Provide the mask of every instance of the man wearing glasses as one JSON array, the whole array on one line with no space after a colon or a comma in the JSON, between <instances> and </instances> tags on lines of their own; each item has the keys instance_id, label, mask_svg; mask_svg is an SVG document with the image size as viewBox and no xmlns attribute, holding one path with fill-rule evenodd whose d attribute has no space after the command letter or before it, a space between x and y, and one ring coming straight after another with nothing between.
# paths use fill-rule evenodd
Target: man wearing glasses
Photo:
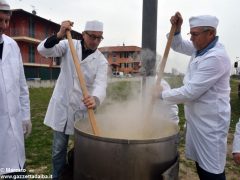
<instances>
[{"instance_id":1,"label":"man wearing glasses","mask_svg":"<svg viewBox=\"0 0 240 180\"><path fill-rule=\"evenodd\" d=\"M183 103L187 127L186 134L186 157L194 161L195 161L198 175L201 180L226 180L224 169L226 161L227 145L227 137L230 121L230 83L229 85L230 75L231 63L223 45L219 42L219 38L216 34L218 19L214 16L207 15L192 17L189 19L191 40L190 41L182 39L181 32L181 28L183 21L181 14L178 11L170 20L172 24L177 26L172 45L172 49L180 53L191 56L187 71L184 80L184 84L182 87L169 90L165 90L161 87L153 93L154 95L169 103Z\"/></svg>"},{"instance_id":2,"label":"man wearing glasses","mask_svg":"<svg viewBox=\"0 0 240 180\"><path fill-rule=\"evenodd\" d=\"M85 77L86 85L90 95L84 99L81 91L77 74L75 68L68 42L67 39L63 40L66 34L66 31L70 30L74 22L68 21L63 21L58 33L48 38L39 44L38 50L41 55L47 57L61 57L61 71L46 113L44 124L45 124L53 129L53 143L52 152L53 174L53 179L59 179L62 171L66 163L67 147L69 138L74 132L74 120L84 119L87 115L87 108L95 108L100 104L101 104L106 95L107 77L107 73L108 63L102 53L97 49L103 37L103 23L98 21L88 21L85 26L84 32L82 34L82 40L73 40L74 45L81 65L81 69Z\"/></svg>"}]
</instances>

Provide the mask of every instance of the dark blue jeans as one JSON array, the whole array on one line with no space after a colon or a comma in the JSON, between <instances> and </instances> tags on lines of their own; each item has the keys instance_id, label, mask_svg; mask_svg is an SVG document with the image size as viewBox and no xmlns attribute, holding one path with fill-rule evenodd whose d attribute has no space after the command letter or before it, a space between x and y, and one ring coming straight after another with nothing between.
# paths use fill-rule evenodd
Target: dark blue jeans
<instances>
[{"instance_id":1,"label":"dark blue jeans","mask_svg":"<svg viewBox=\"0 0 240 180\"><path fill-rule=\"evenodd\" d=\"M225 173L225 172L218 174L214 174L206 171L199 166L197 162L196 161L196 166L198 175L200 179L201 180L226 180Z\"/></svg>"},{"instance_id":2,"label":"dark blue jeans","mask_svg":"<svg viewBox=\"0 0 240 180\"><path fill-rule=\"evenodd\" d=\"M67 149L69 137L69 135L67 135L62 132L54 131L53 133L53 137L52 154L52 162L53 168L52 172L53 176L53 179L58 180L60 176L63 169L66 163Z\"/></svg>"}]
</instances>

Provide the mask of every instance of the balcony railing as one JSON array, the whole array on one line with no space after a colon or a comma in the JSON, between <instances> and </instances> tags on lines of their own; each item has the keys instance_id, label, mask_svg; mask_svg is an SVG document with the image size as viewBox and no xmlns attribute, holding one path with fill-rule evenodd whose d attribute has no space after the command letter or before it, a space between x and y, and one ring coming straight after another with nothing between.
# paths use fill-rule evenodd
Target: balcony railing
<instances>
[{"instance_id":1,"label":"balcony railing","mask_svg":"<svg viewBox=\"0 0 240 180\"><path fill-rule=\"evenodd\" d=\"M42 32L37 32L39 31L32 33L32 32L30 33L29 29L23 28L10 28L10 32L9 30L10 34L8 34L12 37L16 37L21 36L30 37L35 39L42 40L46 38L46 37L50 35L47 34Z\"/></svg>"}]
</instances>

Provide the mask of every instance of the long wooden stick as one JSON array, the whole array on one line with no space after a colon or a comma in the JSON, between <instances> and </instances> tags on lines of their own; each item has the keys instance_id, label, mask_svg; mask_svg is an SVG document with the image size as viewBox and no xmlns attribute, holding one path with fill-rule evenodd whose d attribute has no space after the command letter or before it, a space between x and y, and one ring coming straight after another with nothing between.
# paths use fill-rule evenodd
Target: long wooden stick
<instances>
[{"instance_id":1,"label":"long wooden stick","mask_svg":"<svg viewBox=\"0 0 240 180\"><path fill-rule=\"evenodd\" d=\"M83 97L87 97L89 93L88 92L86 85L85 79L84 78L84 74L82 73L80 64L78 58L73 42L72 37L70 31L67 31L66 33L70 48L72 55L76 70L79 80L81 89L83 94ZM88 114L91 125L94 135L99 135L99 130L97 126L95 117L93 109L88 109Z\"/></svg>"},{"instance_id":2,"label":"long wooden stick","mask_svg":"<svg viewBox=\"0 0 240 180\"><path fill-rule=\"evenodd\" d=\"M170 49L171 45L174 35L174 34L176 30L176 26L174 25L172 25L170 31L169 35L165 49L163 57L161 61L159 71L157 75L157 79L156 82L155 87L158 87L160 84L164 71L166 63ZM145 119L147 119L151 116L154 104L155 104L155 98L152 96L148 107L147 108L146 116Z\"/></svg>"},{"instance_id":3,"label":"long wooden stick","mask_svg":"<svg viewBox=\"0 0 240 180\"><path fill-rule=\"evenodd\" d=\"M165 49L164 53L160 66L159 71L157 75L157 78L156 85L160 85L160 84L164 71L168 56L171 46L172 41L174 36L174 34L176 30L176 26L174 25L172 25L170 31L169 35Z\"/></svg>"}]
</instances>

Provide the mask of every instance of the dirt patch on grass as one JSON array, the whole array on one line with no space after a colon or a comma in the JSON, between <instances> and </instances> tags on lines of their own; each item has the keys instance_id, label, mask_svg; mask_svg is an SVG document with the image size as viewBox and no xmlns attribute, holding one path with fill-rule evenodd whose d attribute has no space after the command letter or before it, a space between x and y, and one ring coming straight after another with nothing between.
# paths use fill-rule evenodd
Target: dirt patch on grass
<instances>
[{"instance_id":1,"label":"dirt patch on grass","mask_svg":"<svg viewBox=\"0 0 240 180\"><path fill-rule=\"evenodd\" d=\"M192 161L188 160L185 158L184 149L184 143L185 142L181 141L179 149L180 157L179 180L197 180L199 179L197 174L196 171L195 163ZM232 144L234 131L231 130L229 133L228 138L228 145L227 160L225 168L226 178L228 180L239 180L240 178L240 166L236 165L232 157Z\"/></svg>"}]
</instances>

